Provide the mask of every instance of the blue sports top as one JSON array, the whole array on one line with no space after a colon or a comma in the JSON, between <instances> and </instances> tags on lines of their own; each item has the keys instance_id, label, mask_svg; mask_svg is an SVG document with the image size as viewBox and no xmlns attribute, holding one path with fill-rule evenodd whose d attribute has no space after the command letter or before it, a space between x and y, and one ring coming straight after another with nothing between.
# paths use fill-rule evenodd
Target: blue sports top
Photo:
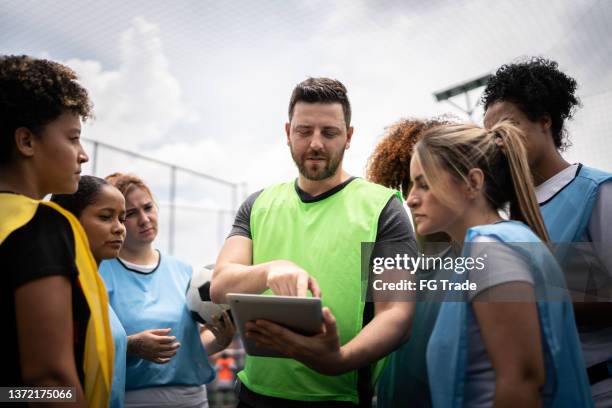
<instances>
[{"instance_id":1,"label":"blue sports top","mask_svg":"<svg viewBox=\"0 0 612 408\"><path fill-rule=\"evenodd\" d=\"M597 200L599 188L604 182L612 181L612 174L584 166L580 164L575 178L548 200L540 204L540 209L551 241L556 243L581 242L589 241L587 231L590 218Z\"/></svg>"},{"instance_id":2,"label":"blue sports top","mask_svg":"<svg viewBox=\"0 0 612 408\"><path fill-rule=\"evenodd\" d=\"M189 314L185 300L185 294L192 272L191 266L171 256L161 255L157 268L148 274L129 269L117 259L103 261L100 266L100 273L107 287L110 303L128 335L151 329L171 328L170 336L175 336L180 345L176 355L166 364L157 364L140 358L128 356L126 362L126 391L150 387L172 385L197 386L213 381L216 373L209 363L206 352L201 342L198 325Z\"/></svg>"},{"instance_id":3,"label":"blue sports top","mask_svg":"<svg viewBox=\"0 0 612 408\"><path fill-rule=\"evenodd\" d=\"M561 270L550 251L530 229L522 223L513 220L499 223L479 226L468 229L465 242L469 243L479 236L489 236L507 244L530 264L536 297L546 373L546 382L541 392L544 407L592 407L593 404L570 300L564 288L564 279ZM470 317L475 318L470 304L465 297L465 301L444 302L441 308L427 348L427 364L433 407L463 407L466 402L464 398L468 348L467 322ZM462 274L455 273L452 279L457 283L469 279L469 271ZM462 256L469 256L469 245L465 244ZM528 249L524 243L531 243ZM554 301L545 301L553 297Z\"/></svg>"},{"instance_id":4,"label":"blue sports top","mask_svg":"<svg viewBox=\"0 0 612 408\"><path fill-rule=\"evenodd\" d=\"M126 364L127 340L127 336L125 330L122 325L112 307L109 304L109 318L114 346L114 364L113 379L110 398L110 408L123 408L124 404L125 394Z\"/></svg>"}]
</instances>

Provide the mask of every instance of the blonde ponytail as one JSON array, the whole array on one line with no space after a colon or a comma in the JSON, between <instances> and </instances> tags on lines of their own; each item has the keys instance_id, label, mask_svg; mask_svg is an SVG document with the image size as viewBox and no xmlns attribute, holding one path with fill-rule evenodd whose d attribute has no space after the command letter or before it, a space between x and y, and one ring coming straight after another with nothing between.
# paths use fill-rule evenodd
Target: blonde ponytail
<instances>
[{"instance_id":1,"label":"blonde ponytail","mask_svg":"<svg viewBox=\"0 0 612 408\"><path fill-rule=\"evenodd\" d=\"M547 243L550 241L548 235L539 207L536 197L531 173L529 168L525 146L525 136L518 128L506 121L504 121L495 125L489 132L489 136L495 139L493 141L500 148L507 159L515 194L516 201L511 203L512 206L517 208L511 208L511 217L524 222L538 235L541 240ZM501 139L501 143L497 142Z\"/></svg>"},{"instance_id":2,"label":"blonde ponytail","mask_svg":"<svg viewBox=\"0 0 612 408\"><path fill-rule=\"evenodd\" d=\"M532 177L529 169L524 141L524 135L519 129L508 122L501 122L488 131L474 125L442 125L426 132L414 148L414 159L418 160L433 194L450 208L454 205L444 185L442 172L448 172L456 179L469 184L467 176L471 169L480 168L483 172L485 180L483 194L492 208L496 210L503 208L506 203L510 202L510 218L525 222L543 242L549 242L547 231L536 200Z\"/></svg>"}]
</instances>

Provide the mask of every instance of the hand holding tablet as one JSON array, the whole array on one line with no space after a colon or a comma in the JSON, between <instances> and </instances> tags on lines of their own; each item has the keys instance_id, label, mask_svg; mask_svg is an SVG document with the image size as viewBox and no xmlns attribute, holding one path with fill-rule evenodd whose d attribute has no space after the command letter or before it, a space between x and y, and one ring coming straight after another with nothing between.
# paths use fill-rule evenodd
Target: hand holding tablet
<instances>
[{"instance_id":1,"label":"hand holding tablet","mask_svg":"<svg viewBox=\"0 0 612 408\"><path fill-rule=\"evenodd\" d=\"M311 297L274 296L230 293L226 296L246 351L250 356L279 357L287 358L287 356L272 349L256 345L254 340L246 336L247 331L246 324L258 320L266 320L287 328L294 332L308 336L315 335L321 332L323 320L320 298Z\"/></svg>"}]
</instances>

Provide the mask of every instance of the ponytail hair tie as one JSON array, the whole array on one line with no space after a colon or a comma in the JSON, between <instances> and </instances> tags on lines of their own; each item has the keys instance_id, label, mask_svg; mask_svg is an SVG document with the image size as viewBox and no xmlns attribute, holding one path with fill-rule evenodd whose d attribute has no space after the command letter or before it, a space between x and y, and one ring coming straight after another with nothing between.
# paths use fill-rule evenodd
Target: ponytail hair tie
<instances>
[{"instance_id":1,"label":"ponytail hair tie","mask_svg":"<svg viewBox=\"0 0 612 408\"><path fill-rule=\"evenodd\" d=\"M493 141L500 150L505 154L505 143L502 136L501 132L498 132L496 129L492 129L488 131L488 134L492 137Z\"/></svg>"},{"instance_id":2,"label":"ponytail hair tie","mask_svg":"<svg viewBox=\"0 0 612 408\"><path fill-rule=\"evenodd\" d=\"M505 148L505 144L503 138L500 136L496 135L494 138L494 141L498 147L499 147L503 150Z\"/></svg>"}]
</instances>

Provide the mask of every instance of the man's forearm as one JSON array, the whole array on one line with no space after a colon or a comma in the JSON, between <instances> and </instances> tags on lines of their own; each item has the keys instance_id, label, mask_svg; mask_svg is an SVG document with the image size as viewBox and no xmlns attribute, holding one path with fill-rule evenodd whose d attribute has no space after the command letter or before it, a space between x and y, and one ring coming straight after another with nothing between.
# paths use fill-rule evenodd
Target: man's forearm
<instances>
[{"instance_id":1,"label":"man's forearm","mask_svg":"<svg viewBox=\"0 0 612 408\"><path fill-rule=\"evenodd\" d=\"M214 303L223 304L227 303L226 298L226 293L250 293L257 294L261 293L267 289L266 263L257 265L245 265L233 263L228 263L215 267L213 278L211 282L211 298Z\"/></svg>"},{"instance_id":2,"label":"man's forearm","mask_svg":"<svg viewBox=\"0 0 612 408\"><path fill-rule=\"evenodd\" d=\"M346 372L365 366L374 362L387 355L397 348L404 342L408 340L411 330L412 314L412 307L410 303L400 304L400 307L393 307L382 311L376 314L372 321L365 326L356 337L342 347L341 349L346 365L342 371Z\"/></svg>"}]
</instances>

